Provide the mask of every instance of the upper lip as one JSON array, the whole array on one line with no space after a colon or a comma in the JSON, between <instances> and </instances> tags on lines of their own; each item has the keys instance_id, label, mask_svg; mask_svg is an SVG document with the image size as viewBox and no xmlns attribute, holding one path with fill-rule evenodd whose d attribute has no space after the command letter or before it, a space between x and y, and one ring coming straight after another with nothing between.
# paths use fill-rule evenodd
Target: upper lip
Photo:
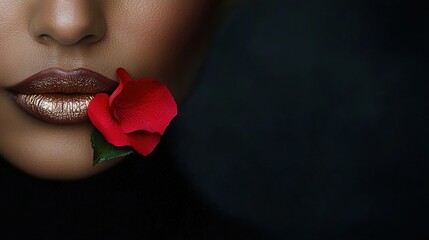
<instances>
[{"instance_id":1,"label":"upper lip","mask_svg":"<svg viewBox=\"0 0 429 240\"><path fill-rule=\"evenodd\" d=\"M58 68L49 68L33 75L19 83L9 88L10 91L23 94L46 94L50 93L65 94L94 94L102 92L112 92L117 87L118 83L100 74L87 69L81 68L70 71L66 71Z\"/></svg>"}]
</instances>

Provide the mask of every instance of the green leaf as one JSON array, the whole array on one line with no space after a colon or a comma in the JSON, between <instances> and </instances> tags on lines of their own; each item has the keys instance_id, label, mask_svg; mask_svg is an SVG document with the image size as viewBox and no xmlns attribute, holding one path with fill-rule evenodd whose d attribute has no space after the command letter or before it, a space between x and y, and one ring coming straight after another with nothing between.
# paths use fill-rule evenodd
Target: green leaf
<instances>
[{"instance_id":1,"label":"green leaf","mask_svg":"<svg viewBox=\"0 0 429 240\"><path fill-rule=\"evenodd\" d=\"M133 148L129 147L116 147L113 145L107 142L101 132L94 128L94 129L91 134L91 139L94 156L93 154L93 166L94 166L99 163L105 161L119 158L124 157L133 153L135 153L134 152Z\"/></svg>"}]
</instances>

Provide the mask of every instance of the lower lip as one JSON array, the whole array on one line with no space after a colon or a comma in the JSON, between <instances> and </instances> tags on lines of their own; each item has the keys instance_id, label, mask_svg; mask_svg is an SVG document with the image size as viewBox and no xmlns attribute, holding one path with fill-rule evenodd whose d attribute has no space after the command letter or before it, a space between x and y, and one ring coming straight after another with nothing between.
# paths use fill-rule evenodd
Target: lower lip
<instances>
[{"instance_id":1,"label":"lower lip","mask_svg":"<svg viewBox=\"0 0 429 240\"><path fill-rule=\"evenodd\" d=\"M12 97L19 107L32 116L40 120L50 123L63 124L80 123L87 122L88 120L87 110L89 102L93 99L94 95L92 94L12 94Z\"/></svg>"}]
</instances>

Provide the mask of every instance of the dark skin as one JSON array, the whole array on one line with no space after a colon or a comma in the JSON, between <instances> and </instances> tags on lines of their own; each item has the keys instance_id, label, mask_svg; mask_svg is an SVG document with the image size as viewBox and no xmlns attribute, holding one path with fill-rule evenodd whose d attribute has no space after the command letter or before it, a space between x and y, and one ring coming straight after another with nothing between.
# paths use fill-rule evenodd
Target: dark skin
<instances>
[{"instance_id":1,"label":"dark skin","mask_svg":"<svg viewBox=\"0 0 429 240\"><path fill-rule=\"evenodd\" d=\"M119 67L123 67L134 77L150 77L165 82L179 102L183 99L192 83L188 71L195 62L194 54L201 42L200 34L204 24L209 21L208 17L214 8L214 1L210 0L145 0L95 1L79 0L70 1L62 0L36 0L22 1L8 0L0 2L0 53L2 57L0 61L0 108L3 112L0 116L0 155L13 165L34 176L52 179L76 179L91 176L112 166L119 161L112 161L92 167L92 150L90 140L90 132L92 127L89 123L64 125L47 123L36 119L22 111L9 97L7 89L32 75L45 69L54 67L69 71L79 68L86 68L112 79L116 80L115 70Z\"/></svg>"}]
</instances>

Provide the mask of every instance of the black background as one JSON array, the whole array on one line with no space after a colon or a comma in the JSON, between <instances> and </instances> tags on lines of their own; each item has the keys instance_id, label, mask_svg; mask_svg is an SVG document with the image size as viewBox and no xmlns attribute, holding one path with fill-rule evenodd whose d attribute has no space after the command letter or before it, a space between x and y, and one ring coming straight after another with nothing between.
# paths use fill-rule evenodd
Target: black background
<instances>
[{"instance_id":1,"label":"black background","mask_svg":"<svg viewBox=\"0 0 429 240\"><path fill-rule=\"evenodd\" d=\"M96 177L76 182L53 182L34 179L3 163L0 172L2 218L9 224L0 227L7 236L49 239L59 238L154 239L429 239L429 161L428 95L429 85L428 62L429 25L427 1L407 0L304 0L298 1L274 0L248 1L234 10L217 31L209 57L200 76L200 82L183 107L181 115L175 120L162 144L152 156L146 159L131 159Z\"/></svg>"}]
</instances>

